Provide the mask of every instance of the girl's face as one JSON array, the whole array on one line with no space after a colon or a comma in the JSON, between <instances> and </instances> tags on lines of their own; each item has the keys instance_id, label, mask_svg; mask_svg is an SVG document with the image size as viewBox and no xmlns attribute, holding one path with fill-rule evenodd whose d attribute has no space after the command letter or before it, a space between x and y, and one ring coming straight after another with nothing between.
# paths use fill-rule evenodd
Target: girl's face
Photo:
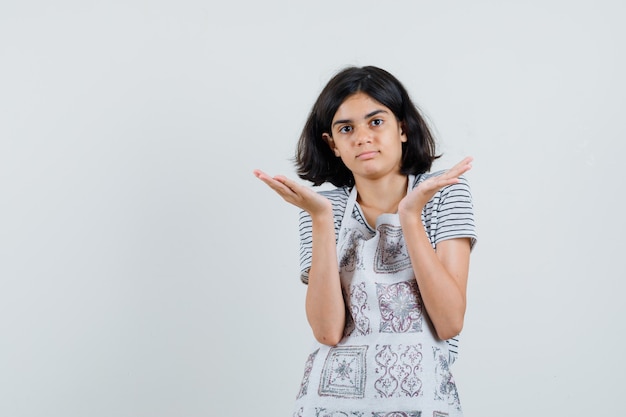
<instances>
[{"instance_id":1,"label":"girl's face","mask_svg":"<svg viewBox=\"0 0 626 417\"><path fill-rule=\"evenodd\" d=\"M326 133L322 136L333 150L336 156L341 158L344 163L353 174L355 178L379 179L388 175L396 175L400 174L402 151L402 143L406 142L407 138L403 131L402 126L391 110L364 93L357 93L345 99L338 109L333 118L330 133Z\"/></svg>"}]
</instances>

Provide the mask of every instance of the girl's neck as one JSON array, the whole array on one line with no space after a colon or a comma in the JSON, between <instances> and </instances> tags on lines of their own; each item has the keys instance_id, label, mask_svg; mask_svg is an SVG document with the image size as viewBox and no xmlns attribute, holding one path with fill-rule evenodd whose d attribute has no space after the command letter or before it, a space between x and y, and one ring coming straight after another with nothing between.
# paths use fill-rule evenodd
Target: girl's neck
<instances>
[{"instance_id":1,"label":"girl's neck","mask_svg":"<svg viewBox=\"0 0 626 417\"><path fill-rule=\"evenodd\" d=\"M380 214L387 213L396 213L399 203L405 196L407 192L408 182L408 177L401 174L388 176L381 179L371 180L360 178L355 178L357 193L357 200L366 215L367 219L370 224L374 224L376 219ZM373 218L374 222L369 221Z\"/></svg>"}]
</instances>

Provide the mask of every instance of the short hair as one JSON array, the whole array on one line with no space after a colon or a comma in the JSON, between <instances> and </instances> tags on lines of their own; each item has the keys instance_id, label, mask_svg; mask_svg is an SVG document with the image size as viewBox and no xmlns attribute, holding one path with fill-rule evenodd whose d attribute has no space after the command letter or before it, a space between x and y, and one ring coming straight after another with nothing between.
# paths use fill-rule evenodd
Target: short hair
<instances>
[{"instance_id":1,"label":"short hair","mask_svg":"<svg viewBox=\"0 0 626 417\"><path fill-rule=\"evenodd\" d=\"M435 141L424 118L410 97L404 86L390 73L380 68L372 66L356 67L352 66L345 68L332 77L320 94L312 108L299 139L294 160L298 176L302 179L310 181L316 186L329 182L338 187L354 185L354 178L352 173L334 153L322 135L326 133L330 134L332 121L338 108L349 97L357 93L363 93L390 109L401 124L407 139L402 145L401 173L405 175L412 174L416 175L429 171L434 160L441 156L435 154Z\"/></svg>"}]
</instances>

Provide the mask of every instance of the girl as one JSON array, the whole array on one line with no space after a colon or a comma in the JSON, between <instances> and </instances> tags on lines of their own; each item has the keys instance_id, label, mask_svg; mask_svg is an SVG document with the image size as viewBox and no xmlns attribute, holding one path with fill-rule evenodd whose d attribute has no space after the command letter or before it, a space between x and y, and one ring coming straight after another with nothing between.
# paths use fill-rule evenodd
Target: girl
<instances>
[{"instance_id":1,"label":"girl","mask_svg":"<svg viewBox=\"0 0 626 417\"><path fill-rule=\"evenodd\" d=\"M306 295L306 315L317 342L307 361L293 416L301 417L343 416L358 417L434 417L463 415L450 367L456 356L456 337L463 327L470 251L476 239L469 185L462 175L470 169L472 159L468 157L446 172L427 173L436 157L434 140L425 122L403 86L395 77L383 69L369 66L346 68L334 76L324 88L314 105L298 142L296 161L299 177L318 185L329 182L338 187L330 191L316 192L283 176L270 176L257 169L253 173L288 202L300 208L301 278L308 285Z\"/></svg>"}]
</instances>

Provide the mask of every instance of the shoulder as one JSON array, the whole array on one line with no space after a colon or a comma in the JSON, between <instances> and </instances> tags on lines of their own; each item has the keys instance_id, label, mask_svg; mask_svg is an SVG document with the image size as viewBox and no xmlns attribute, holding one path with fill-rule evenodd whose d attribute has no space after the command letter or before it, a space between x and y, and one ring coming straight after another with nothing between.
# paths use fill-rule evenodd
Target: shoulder
<instances>
[{"instance_id":1,"label":"shoulder","mask_svg":"<svg viewBox=\"0 0 626 417\"><path fill-rule=\"evenodd\" d=\"M444 187L436 193L426 205L422 213L424 223L433 246L442 240L466 237L470 238L470 244L473 248L477 237L474 219L472 196L468 180L462 175L457 183ZM438 171L432 173L422 174L416 178L413 185L414 187L423 181L434 176L441 175L444 171Z\"/></svg>"},{"instance_id":2,"label":"shoulder","mask_svg":"<svg viewBox=\"0 0 626 417\"><path fill-rule=\"evenodd\" d=\"M331 201L333 209L333 213L335 217L339 216L341 217L345 210L350 193L350 189L346 187L342 187L340 188L336 188L332 190L325 191L321 191L320 194L324 196Z\"/></svg>"},{"instance_id":3,"label":"shoulder","mask_svg":"<svg viewBox=\"0 0 626 417\"><path fill-rule=\"evenodd\" d=\"M324 196L329 199L333 203L341 203L347 201L350 191L349 187L341 187L328 190L318 191L319 194Z\"/></svg>"}]
</instances>

